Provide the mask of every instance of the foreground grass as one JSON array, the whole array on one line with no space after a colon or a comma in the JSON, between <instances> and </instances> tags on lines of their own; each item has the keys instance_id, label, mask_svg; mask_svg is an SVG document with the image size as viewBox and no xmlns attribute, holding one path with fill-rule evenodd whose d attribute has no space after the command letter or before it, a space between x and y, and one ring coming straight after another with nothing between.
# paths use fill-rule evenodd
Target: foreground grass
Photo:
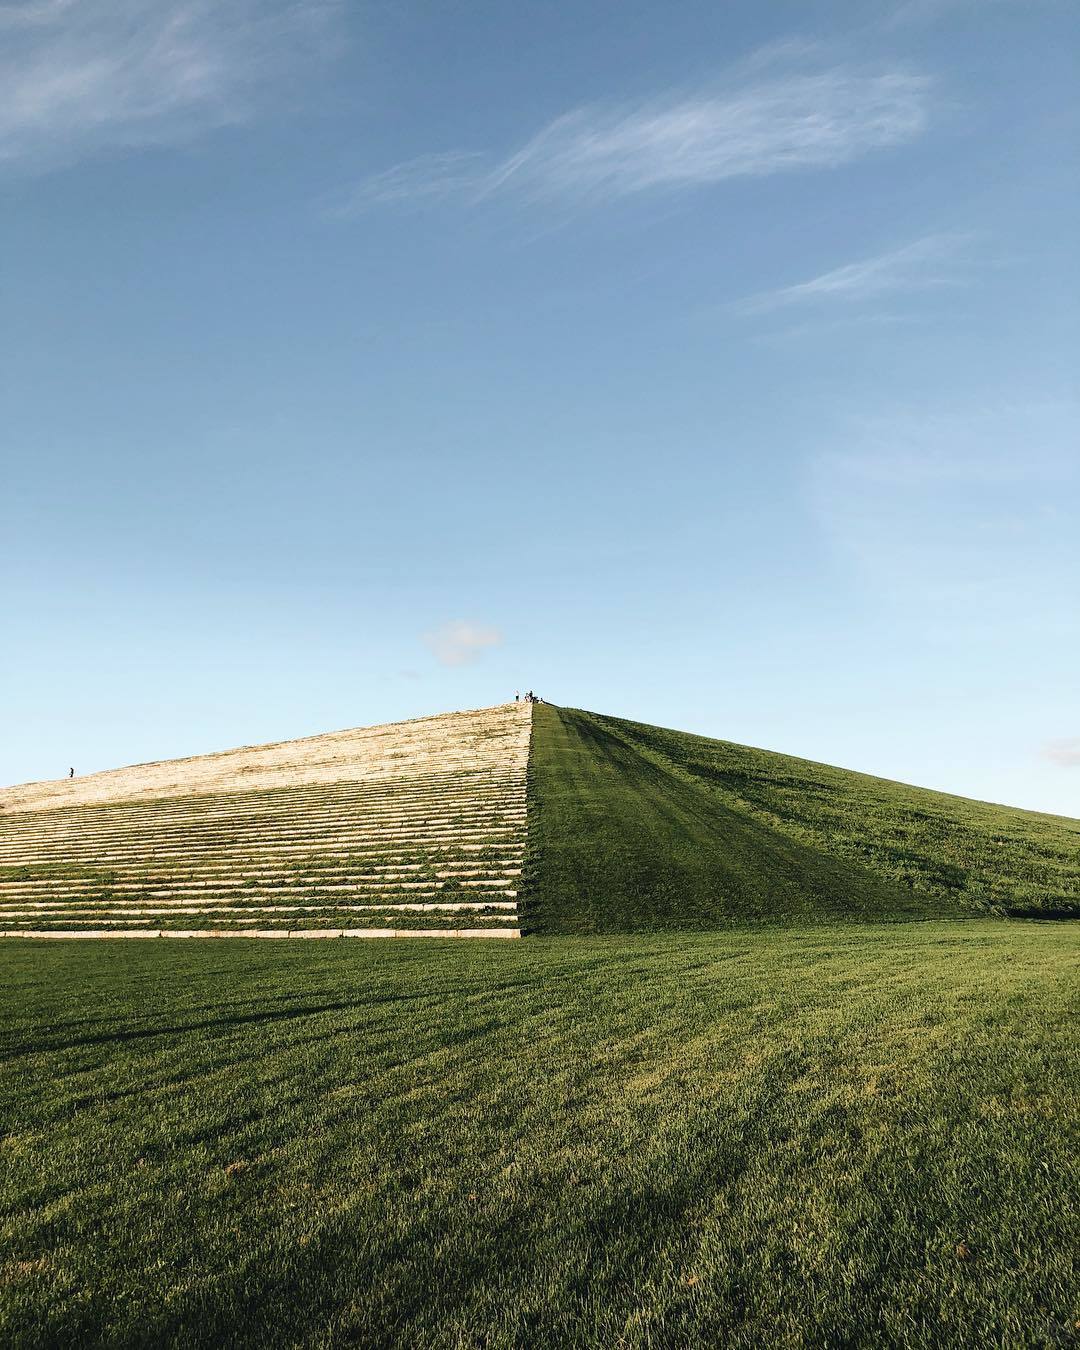
<instances>
[{"instance_id":1,"label":"foreground grass","mask_svg":"<svg viewBox=\"0 0 1080 1350\"><path fill-rule=\"evenodd\" d=\"M972 922L495 944L386 943L0 944L3 1025L0 1341L9 1346L413 1345L1052 1346L1077 1343L1076 998L1080 940L1070 925Z\"/></svg>"}]
</instances>

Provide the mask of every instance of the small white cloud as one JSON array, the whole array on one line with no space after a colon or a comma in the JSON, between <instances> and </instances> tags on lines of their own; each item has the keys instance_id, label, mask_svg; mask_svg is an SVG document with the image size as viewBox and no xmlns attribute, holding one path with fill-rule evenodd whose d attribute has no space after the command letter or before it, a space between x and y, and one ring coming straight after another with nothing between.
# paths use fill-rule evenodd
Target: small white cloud
<instances>
[{"instance_id":1,"label":"small white cloud","mask_svg":"<svg viewBox=\"0 0 1080 1350\"><path fill-rule=\"evenodd\" d=\"M745 63L716 89L690 97L667 95L641 107L592 105L558 117L514 153L499 161L464 152L423 156L377 174L360 185L353 197L354 208L460 196L475 201L509 193L528 200L582 205L618 199L649 191L689 189L734 178L840 166L872 151L909 142L923 131L927 121L930 83L926 77L900 70L873 73L840 67L816 71L791 70L768 74L779 63L806 62L807 50L786 47Z\"/></svg>"},{"instance_id":2,"label":"small white cloud","mask_svg":"<svg viewBox=\"0 0 1080 1350\"><path fill-rule=\"evenodd\" d=\"M425 635L424 641L439 662L447 667L455 667L473 663L486 649L501 645L503 640L502 632L497 628L462 620L457 620L445 624L433 632Z\"/></svg>"},{"instance_id":3,"label":"small white cloud","mask_svg":"<svg viewBox=\"0 0 1080 1350\"><path fill-rule=\"evenodd\" d=\"M832 302L861 303L884 296L961 284L954 267L963 248L972 237L965 234L936 234L922 238L900 248L835 268L807 281L769 291L740 302L735 308L746 314L763 313L790 306Z\"/></svg>"},{"instance_id":4,"label":"small white cloud","mask_svg":"<svg viewBox=\"0 0 1080 1350\"><path fill-rule=\"evenodd\" d=\"M1047 743L1043 748L1043 757L1050 762L1063 767L1080 767L1080 737L1055 740Z\"/></svg>"},{"instance_id":5,"label":"small white cloud","mask_svg":"<svg viewBox=\"0 0 1080 1350\"><path fill-rule=\"evenodd\" d=\"M241 122L252 114L266 91L305 60L336 50L341 0L77 0L39 0L28 5L0 4L0 161L40 170L112 147L160 145L178 142L209 128Z\"/></svg>"}]
</instances>

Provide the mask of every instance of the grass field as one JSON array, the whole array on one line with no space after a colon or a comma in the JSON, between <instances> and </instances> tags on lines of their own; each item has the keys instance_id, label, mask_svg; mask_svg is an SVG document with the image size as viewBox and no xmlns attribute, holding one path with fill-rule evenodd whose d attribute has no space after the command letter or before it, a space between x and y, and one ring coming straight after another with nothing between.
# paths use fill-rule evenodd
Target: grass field
<instances>
[{"instance_id":1,"label":"grass field","mask_svg":"<svg viewBox=\"0 0 1080 1350\"><path fill-rule=\"evenodd\" d=\"M0 1341L10 1347L114 1346L1065 1346L1079 1344L1076 1020L1080 934L1074 925L976 920L486 944L85 943L0 945L3 1148Z\"/></svg>"},{"instance_id":2,"label":"grass field","mask_svg":"<svg viewBox=\"0 0 1080 1350\"><path fill-rule=\"evenodd\" d=\"M872 919L1000 914L1080 917L1080 821L972 801L770 752L572 709L537 706L530 770L530 853L526 876L525 919L534 932L571 933L708 929L743 920Z\"/></svg>"}]
</instances>

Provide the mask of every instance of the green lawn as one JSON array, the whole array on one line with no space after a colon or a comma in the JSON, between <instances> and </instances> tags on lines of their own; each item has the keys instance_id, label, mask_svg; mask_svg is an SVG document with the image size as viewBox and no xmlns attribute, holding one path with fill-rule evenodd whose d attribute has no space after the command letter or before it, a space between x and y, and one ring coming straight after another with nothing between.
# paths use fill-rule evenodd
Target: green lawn
<instances>
[{"instance_id":1,"label":"green lawn","mask_svg":"<svg viewBox=\"0 0 1080 1350\"><path fill-rule=\"evenodd\" d=\"M434 943L0 943L2 1110L0 1340L6 1346L813 1346L1064 1346L1078 1344L1078 1107L1075 1021L1080 934L1074 925L976 920L461 945Z\"/></svg>"},{"instance_id":2,"label":"green lawn","mask_svg":"<svg viewBox=\"0 0 1080 1350\"><path fill-rule=\"evenodd\" d=\"M962 799L761 750L577 710L537 706L530 770L530 850L524 894L525 919L532 931L552 934L711 929L730 922L849 918L967 917L992 913L1080 917L1080 821Z\"/></svg>"}]
</instances>

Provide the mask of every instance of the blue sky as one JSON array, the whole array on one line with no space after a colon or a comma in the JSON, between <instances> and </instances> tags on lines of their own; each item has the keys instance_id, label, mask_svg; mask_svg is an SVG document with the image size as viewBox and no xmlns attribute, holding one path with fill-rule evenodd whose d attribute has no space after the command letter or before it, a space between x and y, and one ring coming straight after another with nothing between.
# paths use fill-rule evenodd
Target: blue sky
<instances>
[{"instance_id":1,"label":"blue sky","mask_svg":"<svg viewBox=\"0 0 1080 1350\"><path fill-rule=\"evenodd\" d=\"M786 751L952 791L1080 816L1080 416L1077 267L1080 46L1070 2L909 0L887 3L336 3L332 0L11 0L0 5L0 204L4 717L0 780L14 782L495 702L531 685L550 699Z\"/></svg>"}]
</instances>

